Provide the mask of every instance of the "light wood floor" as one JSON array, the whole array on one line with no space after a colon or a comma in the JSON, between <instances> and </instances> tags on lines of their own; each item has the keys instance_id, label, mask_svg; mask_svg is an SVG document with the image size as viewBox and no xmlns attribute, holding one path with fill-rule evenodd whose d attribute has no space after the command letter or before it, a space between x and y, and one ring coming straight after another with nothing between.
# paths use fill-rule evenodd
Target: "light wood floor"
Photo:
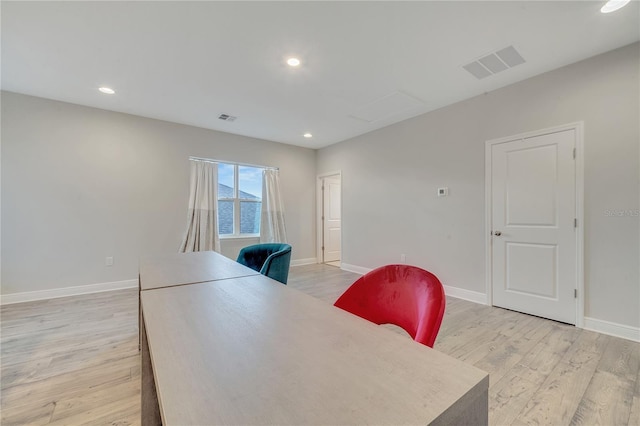
<instances>
[{"instance_id":1,"label":"light wood floor","mask_svg":"<svg viewBox=\"0 0 640 426\"><path fill-rule=\"evenodd\" d=\"M640 344L513 312L449 298L443 323L434 348L490 372L490 425L521 425L525 424L558 425L580 424L589 425L640 425ZM140 377L137 326L137 289L111 292L5 306L1 307L1 425L128 425L140 423ZM358 276L330 266L312 265L291 268L289 285L331 304Z\"/></svg>"},{"instance_id":2,"label":"light wood floor","mask_svg":"<svg viewBox=\"0 0 640 426\"><path fill-rule=\"evenodd\" d=\"M3 306L1 310L1 380L1 425L78 425L82 424L103 425L127 425L140 423L140 361L137 326L138 292L133 289Z\"/></svg>"}]
</instances>

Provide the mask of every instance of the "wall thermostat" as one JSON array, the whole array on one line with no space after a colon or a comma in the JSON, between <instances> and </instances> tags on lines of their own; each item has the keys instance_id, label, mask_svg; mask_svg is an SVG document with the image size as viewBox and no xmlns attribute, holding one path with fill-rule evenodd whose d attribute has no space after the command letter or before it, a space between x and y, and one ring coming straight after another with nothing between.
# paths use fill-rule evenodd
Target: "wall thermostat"
<instances>
[{"instance_id":1,"label":"wall thermostat","mask_svg":"<svg viewBox=\"0 0 640 426\"><path fill-rule=\"evenodd\" d=\"M449 194L449 188L447 187L440 187L442 188L438 188L437 193L438 197L448 196Z\"/></svg>"}]
</instances>

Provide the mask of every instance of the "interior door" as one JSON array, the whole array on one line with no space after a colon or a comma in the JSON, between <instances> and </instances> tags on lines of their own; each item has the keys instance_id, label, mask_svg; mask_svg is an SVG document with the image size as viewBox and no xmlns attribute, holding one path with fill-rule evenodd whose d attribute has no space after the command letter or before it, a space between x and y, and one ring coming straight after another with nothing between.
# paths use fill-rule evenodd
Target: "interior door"
<instances>
[{"instance_id":1,"label":"interior door","mask_svg":"<svg viewBox=\"0 0 640 426\"><path fill-rule=\"evenodd\" d=\"M323 178L323 261L325 262L341 261L341 181L340 176L331 176Z\"/></svg>"},{"instance_id":2,"label":"interior door","mask_svg":"<svg viewBox=\"0 0 640 426\"><path fill-rule=\"evenodd\" d=\"M492 145L491 156L492 295L494 305L572 324L576 324L577 306L575 296L577 285L577 262L575 166L575 128Z\"/></svg>"}]
</instances>

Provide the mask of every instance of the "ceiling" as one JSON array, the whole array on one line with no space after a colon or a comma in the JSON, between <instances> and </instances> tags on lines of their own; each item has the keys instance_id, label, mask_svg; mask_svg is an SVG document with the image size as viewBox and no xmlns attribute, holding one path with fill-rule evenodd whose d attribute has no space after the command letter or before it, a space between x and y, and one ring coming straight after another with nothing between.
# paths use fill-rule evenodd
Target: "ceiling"
<instances>
[{"instance_id":1,"label":"ceiling","mask_svg":"<svg viewBox=\"0 0 640 426\"><path fill-rule=\"evenodd\" d=\"M1 2L1 89L311 148L320 148L640 40L640 8L637 0L616 12L602 15L599 10L605 1L468 1L244 2L139 2L91 1ZM512 45L527 62L479 80L462 67L469 62ZM117 90L115 95L104 95L96 89L105 85ZM303 62L295 69L284 61L294 55ZM238 117L232 122L217 119L222 113ZM308 131L313 138L302 137Z\"/></svg>"}]
</instances>

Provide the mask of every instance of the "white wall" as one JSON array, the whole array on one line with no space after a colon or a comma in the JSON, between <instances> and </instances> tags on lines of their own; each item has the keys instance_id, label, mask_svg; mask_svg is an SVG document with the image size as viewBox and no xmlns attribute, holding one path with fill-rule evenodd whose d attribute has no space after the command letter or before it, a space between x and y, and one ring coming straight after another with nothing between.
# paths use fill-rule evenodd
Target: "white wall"
<instances>
[{"instance_id":1,"label":"white wall","mask_svg":"<svg viewBox=\"0 0 640 426\"><path fill-rule=\"evenodd\" d=\"M293 247L292 260L315 258L315 169L316 151L267 141L6 92L2 92L2 213L2 264L1 291L2 295L137 279L139 255L177 251L186 225L189 178L189 156L193 156L279 167L286 214L288 236ZM234 256L238 249L236 242L224 243L225 253ZM105 256L114 256L114 266L104 267Z\"/></svg>"},{"instance_id":2,"label":"white wall","mask_svg":"<svg viewBox=\"0 0 640 426\"><path fill-rule=\"evenodd\" d=\"M585 316L633 327L640 327L639 220L638 216L608 217L605 210L634 210L639 208L640 181L639 144L639 56L640 44L637 43L519 83L320 150L318 154L318 174L341 169L343 178L343 263L370 268L387 263L399 263L401 253L407 254L407 262L429 269L441 278L444 285L485 293L484 270L484 144L487 140L578 121L585 121L585 274L586 295ZM442 186L450 187L450 197L436 198L436 189Z\"/></svg>"}]
</instances>

